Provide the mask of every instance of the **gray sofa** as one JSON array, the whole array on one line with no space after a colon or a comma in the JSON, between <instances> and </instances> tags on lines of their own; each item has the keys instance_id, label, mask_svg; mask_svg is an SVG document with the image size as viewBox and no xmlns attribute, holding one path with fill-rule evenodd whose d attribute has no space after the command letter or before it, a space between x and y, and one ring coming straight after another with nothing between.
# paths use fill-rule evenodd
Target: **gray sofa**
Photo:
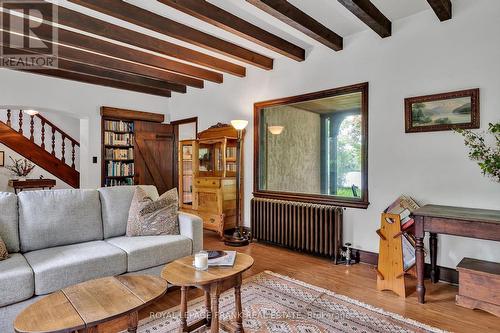
<instances>
[{"instance_id":1,"label":"gray sofa","mask_svg":"<svg viewBox=\"0 0 500 333\"><path fill-rule=\"evenodd\" d=\"M11 257L0 262L0 332L4 333L13 332L12 323L17 314L28 305L36 301L38 297L71 285L95 278L124 274L149 274L158 275L165 264L178 258L192 254L202 249L202 220L194 215L179 213L180 235L167 236L125 237L129 209L136 186L123 186L90 190L23 191L18 195L0 192L0 236L4 240ZM154 186L142 186L154 198L158 198L158 192Z\"/></svg>"}]
</instances>

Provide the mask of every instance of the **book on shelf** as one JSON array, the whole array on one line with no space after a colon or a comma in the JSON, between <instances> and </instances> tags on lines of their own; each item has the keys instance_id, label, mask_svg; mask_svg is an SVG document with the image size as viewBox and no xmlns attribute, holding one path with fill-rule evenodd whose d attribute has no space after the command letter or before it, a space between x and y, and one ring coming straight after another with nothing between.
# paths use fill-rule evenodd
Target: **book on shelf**
<instances>
[{"instance_id":1,"label":"book on shelf","mask_svg":"<svg viewBox=\"0 0 500 333\"><path fill-rule=\"evenodd\" d=\"M134 134L132 133L120 133L108 132L104 132L104 143L105 145L126 146L133 146L134 138Z\"/></svg>"},{"instance_id":2,"label":"book on shelf","mask_svg":"<svg viewBox=\"0 0 500 333\"><path fill-rule=\"evenodd\" d=\"M226 152L226 157L229 158L236 158L237 152L237 148L235 147L227 147Z\"/></svg>"},{"instance_id":3,"label":"book on shelf","mask_svg":"<svg viewBox=\"0 0 500 333\"><path fill-rule=\"evenodd\" d=\"M208 260L208 266L211 267L233 267L236 259L237 252L235 251L222 251L226 253L223 256Z\"/></svg>"},{"instance_id":4,"label":"book on shelf","mask_svg":"<svg viewBox=\"0 0 500 333\"><path fill-rule=\"evenodd\" d=\"M409 269L415 265L416 261L415 246L415 242L411 236L407 234L403 234L402 239L403 261L403 269L404 271L408 271Z\"/></svg>"},{"instance_id":5,"label":"book on shelf","mask_svg":"<svg viewBox=\"0 0 500 333\"><path fill-rule=\"evenodd\" d=\"M401 224L406 224L411 218L410 216L413 211L421 207L410 197L405 195L402 195L399 197L384 210L384 213L393 214L399 215L401 220ZM387 222L392 223L391 219L387 218Z\"/></svg>"},{"instance_id":6,"label":"book on shelf","mask_svg":"<svg viewBox=\"0 0 500 333\"><path fill-rule=\"evenodd\" d=\"M104 127L105 131L127 132L133 132L134 130L134 124L133 122L119 121L113 121L107 120L105 121L104 122Z\"/></svg>"},{"instance_id":7,"label":"book on shelf","mask_svg":"<svg viewBox=\"0 0 500 333\"><path fill-rule=\"evenodd\" d=\"M105 182L104 186L106 187L117 186L130 185L134 185L134 181L132 177L128 178L120 179L105 179Z\"/></svg>"},{"instance_id":8,"label":"book on shelf","mask_svg":"<svg viewBox=\"0 0 500 333\"><path fill-rule=\"evenodd\" d=\"M107 164L107 172L106 176L111 177L121 177L128 176L133 177L135 174L134 167L134 163L119 162L113 161L108 161Z\"/></svg>"},{"instance_id":9,"label":"book on shelf","mask_svg":"<svg viewBox=\"0 0 500 333\"><path fill-rule=\"evenodd\" d=\"M134 152L133 148L124 149L114 148L106 148L105 151L105 159L108 160L113 160L111 159L118 160L133 160L134 158Z\"/></svg>"}]
</instances>

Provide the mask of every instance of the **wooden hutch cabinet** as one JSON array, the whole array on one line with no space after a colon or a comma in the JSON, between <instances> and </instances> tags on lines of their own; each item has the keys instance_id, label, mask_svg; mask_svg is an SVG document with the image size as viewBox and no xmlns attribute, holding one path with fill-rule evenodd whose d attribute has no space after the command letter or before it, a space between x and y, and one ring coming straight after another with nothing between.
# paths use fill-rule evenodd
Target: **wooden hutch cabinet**
<instances>
[{"instance_id":1,"label":"wooden hutch cabinet","mask_svg":"<svg viewBox=\"0 0 500 333\"><path fill-rule=\"evenodd\" d=\"M181 209L195 214L202 217L205 229L215 231L223 238L225 230L236 228L236 155L237 133L231 125L218 124L198 134L198 139L194 141L182 141L179 145L179 185L181 200ZM189 179L189 168L192 168L193 179ZM191 154L184 153L191 150ZM190 162L191 155L194 162ZM188 203L191 197L192 204ZM187 186L191 180L191 186Z\"/></svg>"}]
</instances>

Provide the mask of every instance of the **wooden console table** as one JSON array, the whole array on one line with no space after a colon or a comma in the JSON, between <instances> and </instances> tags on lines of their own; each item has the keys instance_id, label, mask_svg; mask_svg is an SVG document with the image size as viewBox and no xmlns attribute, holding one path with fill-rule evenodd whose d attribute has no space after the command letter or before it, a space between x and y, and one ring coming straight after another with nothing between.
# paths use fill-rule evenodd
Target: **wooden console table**
<instances>
[{"instance_id":1,"label":"wooden console table","mask_svg":"<svg viewBox=\"0 0 500 333\"><path fill-rule=\"evenodd\" d=\"M52 179L28 179L24 181L18 180L9 180L8 185L9 187L13 187L15 191L16 195L19 192L23 191L25 189L32 189L36 188L47 189L45 188L52 189L56 184L56 180Z\"/></svg>"},{"instance_id":2,"label":"wooden console table","mask_svg":"<svg viewBox=\"0 0 500 333\"><path fill-rule=\"evenodd\" d=\"M435 205L426 205L413 212L415 223L416 249L417 279L417 291L419 303L425 303L424 268L424 241L425 232L430 232L430 250L431 272L431 279L434 284L438 281L437 262L437 234L443 234L495 241L500 241L500 211Z\"/></svg>"}]
</instances>

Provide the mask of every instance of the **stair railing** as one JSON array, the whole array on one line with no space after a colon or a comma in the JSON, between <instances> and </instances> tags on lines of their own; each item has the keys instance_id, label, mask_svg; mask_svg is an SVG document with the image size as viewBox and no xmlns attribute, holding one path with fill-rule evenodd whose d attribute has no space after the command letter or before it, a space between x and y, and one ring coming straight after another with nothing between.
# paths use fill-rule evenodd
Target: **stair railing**
<instances>
[{"instance_id":1,"label":"stair railing","mask_svg":"<svg viewBox=\"0 0 500 333\"><path fill-rule=\"evenodd\" d=\"M61 138L61 161L67 164L65 156L66 152L66 139L70 142L72 152L71 155L71 167L76 170L75 162L76 150L77 146L79 150L80 145L78 141L77 141L49 120L38 113L29 116L30 118L29 129L30 129L29 136L30 141L35 142L35 118L39 119L41 126L41 142L40 146L56 157L56 132ZM23 131L24 119L23 110L19 110L19 127L17 130L20 134L24 135ZM12 124L12 112L9 108L7 111L7 116L6 125L15 130ZM45 145L46 133L47 129L51 136L51 150L47 150Z\"/></svg>"}]
</instances>

